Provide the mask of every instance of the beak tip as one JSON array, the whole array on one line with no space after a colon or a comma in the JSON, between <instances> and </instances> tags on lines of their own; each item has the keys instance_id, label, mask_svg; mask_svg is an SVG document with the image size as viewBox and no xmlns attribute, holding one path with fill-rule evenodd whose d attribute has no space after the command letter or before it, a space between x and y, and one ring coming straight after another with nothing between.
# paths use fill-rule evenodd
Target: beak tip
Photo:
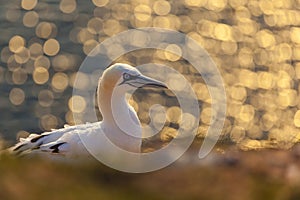
<instances>
[{"instance_id":1,"label":"beak tip","mask_svg":"<svg viewBox=\"0 0 300 200\"><path fill-rule=\"evenodd\" d=\"M165 84L164 84L160 87L167 89L168 89L167 85Z\"/></svg>"}]
</instances>

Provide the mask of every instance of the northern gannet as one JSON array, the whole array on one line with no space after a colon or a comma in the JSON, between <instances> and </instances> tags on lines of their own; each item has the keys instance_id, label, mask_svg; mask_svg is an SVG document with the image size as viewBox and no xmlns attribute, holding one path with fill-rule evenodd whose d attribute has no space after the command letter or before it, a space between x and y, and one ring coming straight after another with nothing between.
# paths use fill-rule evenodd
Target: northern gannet
<instances>
[{"instance_id":1,"label":"northern gannet","mask_svg":"<svg viewBox=\"0 0 300 200\"><path fill-rule=\"evenodd\" d=\"M17 154L30 153L61 155L65 157L75 157L88 156L89 154L82 142L79 135L85 135L96 144L92 147L101 150L101 141L95 141L96 135L99 134L104 134L117 146L125 150L133 152L141 152L142 136L142 128L136 112L129 104L125 95L128 91L145 86L157 86L167 88L164 83L141 74L137 69L127 64L117 63L104 70L102 77L99 80L97 94L97 98L99 109L103 116L103 120L99 122L70 126L48 132L43 133L39 135L35 134L31 134L26 138L21 138L19 142L9 149L9 151ZM117 110L118 119L121 119L121 123L127 127L126 134L115 120L113 113L113 109ZM129 135L127 131L131 132Z\"/></svg>"}]
</instances>

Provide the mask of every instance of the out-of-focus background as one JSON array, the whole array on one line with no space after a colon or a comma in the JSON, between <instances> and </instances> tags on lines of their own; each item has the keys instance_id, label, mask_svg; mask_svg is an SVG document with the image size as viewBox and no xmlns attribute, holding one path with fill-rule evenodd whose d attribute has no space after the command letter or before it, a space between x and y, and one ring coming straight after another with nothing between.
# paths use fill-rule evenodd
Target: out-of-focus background
<instances>
[{"instance_id":1,"label":"out-of-focus background","mask_svg":"<svg viewBox=\"0 0 300 200\"><path fill-rule=\"evenodd\" d=\"M176 30L187 35L195 40L208 52L221 72L225 85L227 96L227 114L220 146L214 151L218 158L211 162L220 167L191 166L178 170L171 167L151 175L137 176L126 175L112 171L80 168L72 171L68 167L46 163L31 165L26 162L17 163L13 160L6 158L7 165L0 164L0 199L19 199L24 195L29 199L44 196L51 198L52 190L61 190L62 197L66 199L107 196L113 194L114 198L122 197L132 199L137 194L154 198L183 197L211 199L225 198L224 193L230 193L230 199L258 199L299 199L299 193L295 190L299 185L300 175L299 162L300 150L296 144L300 137L300 90L299 86L300 70L300 0L292 0L165 0L81 0L0 0L0 136L8 143L14 142L16 138L61 127L65 124L74 124L73 113L84 115L86 100L79 96L71 97L76 75L83 81L79 89L85 90L90 81L84 73L77 72L82 61L97 44L118 33L129 29L143 27L158 27ZM135 66L149 62L171 65L189 80L200 102L201 110L197 140L201 141L209 127L211 114L211 100L205 83L190 65L179 56L167 51L171 50L180 53L179 47L174 44L165 46L166 51L161 50L154 50L135 52L125 55L118 60ZM167 109L167 124L157 139L163 144L176 136L176 126L180 121L180 110L174 101L165 101ZM147 111L150 104L139 102L137 97L132 103L144 124L150 120ZM174 99L171 93L153 94L152 99ZM267 149L276 149L259 152L242 152L239 150ZM176 76L169 75L169 84L176 86ZM85 184L77 187L69 186L77 181ZM28 188L26 181L39 189ZM82 170L86 176L77 174L75 170ZM73 192L68 193L66 187L71 187ZM161 117L159 113L155 118L159 122ZM282 152L278 149L293 149ZM177 90L184 90L179 84ZM82 186L87 188L84 194ZM116 46L116 51L122 46ZM71 106L76 101L76 107Z\"/></svg>"},{"instance_id":2,"label":"out-of-focus background","mask_svg":"<svg viewBox=\"0 0 300 200\"><path fill-rule=\"evenodd\" d=\"M75 76L80 77L82 90L87 88L91 80L83 73L77 71L84 58L100 42L118 33L129 29L143 27L160 27L180 31L197 41L211 56L221 72L227 92L227 116L221 140L228 139L246 149L268 147L289 148L299 140L300 114L299 108L300 104L298 82L300 75L300 18L300 2L296 0L260 0L222 0L218 1L196 0L164 1L165 0L140 2L136 1L101 0L85 1L66 0L60 1L14 0L1 2L1 36L0 40L1 50L0 86L1 96L0 134L4 139L12 141L18 136L23 136L31 132L39 132L61 127L66 123L74 124L73 113L84 113L87 101L79 96L71 97ZM211 100L205 83L181 57L170 53L166 50L181 52L175 44L164 46L166 51L158 50L134 52L119 59L135 66L149 62L161 63L173 67L187 78L195 91L201 105L200 126L196 136L203 138L209 126L211 113ZM179 123L179 108L166 101L168 105L167 116L167 124ZM146 123L148 115L139 110L140 119ZM174 128L167 126L170 138L176 136ZM169 76L169 84L176 85L176 76ZM139 45L143 44L143 37L138 37ZM147 105L143 104L140 109L147 111ZM184 90L183 85L178 85L178 90ZM140 102L134 103L137 110ZM169 137L162 135L161 140ZM123 46L116 46L116 51ZM76 103L75 109L72 102Z\"/></svg>"}]
</instances>

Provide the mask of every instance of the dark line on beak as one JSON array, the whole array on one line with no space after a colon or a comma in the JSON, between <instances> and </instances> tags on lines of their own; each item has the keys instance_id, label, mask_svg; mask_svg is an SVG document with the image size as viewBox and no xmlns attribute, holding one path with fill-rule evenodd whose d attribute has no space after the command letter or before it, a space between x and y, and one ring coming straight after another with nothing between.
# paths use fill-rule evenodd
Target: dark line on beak
<instances>
[{"instance_id":1,"label":"dark line on beak","mask_svg":"<svg viewBox=\"0 0 300 200\"><path fill-rule=\"evenodd\" d=\"M149 83L150 84L145 84L141 87L147 87L147 86L151 87L155 87L166 88L167 90L167 86L159 84Z\"/></svg>"}]
</instances>

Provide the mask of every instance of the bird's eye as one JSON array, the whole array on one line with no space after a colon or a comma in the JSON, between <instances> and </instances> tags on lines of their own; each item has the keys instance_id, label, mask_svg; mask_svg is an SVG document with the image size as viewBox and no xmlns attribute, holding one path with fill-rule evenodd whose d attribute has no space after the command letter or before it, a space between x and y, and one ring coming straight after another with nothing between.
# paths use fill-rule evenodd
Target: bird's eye
<instances>
[{"instance_id":1,"label":"bird's eye","mask_svg":"<svg viewBox=\"0 0 300 200\"><path fill-rule=\"evenodd\" d=\"M124 73L123 77L125 80L129 80L131 77L131 75L126 73Z\"/></svg>"}]
</instances>

